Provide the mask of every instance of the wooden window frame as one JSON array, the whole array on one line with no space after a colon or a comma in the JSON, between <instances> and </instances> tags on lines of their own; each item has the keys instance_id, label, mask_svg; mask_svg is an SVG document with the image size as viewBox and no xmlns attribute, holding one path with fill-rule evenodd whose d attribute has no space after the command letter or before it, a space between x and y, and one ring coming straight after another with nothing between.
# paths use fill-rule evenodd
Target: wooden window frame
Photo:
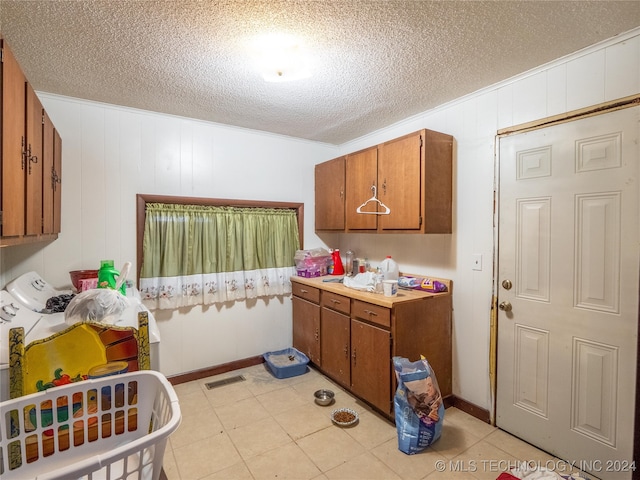
<instances>
[{"instance_id":1,"label":"wooden window frame","mask_svg":"<svg viewBox=\"0 0 640 480\"><path fill-rule=\"evenodd\" d=\"M146 203L160 203L186 205L223 206L238 207L273 208L290 209L296 211L299 235L300 248L303 249L304 229L304 203L298 203L247 200L225 199L220 199L200 197L168 196L164 195L136 194L136 244L137 242L136 276L139 288L140 273L142 265L143 255L143 241L146 217Z\"/></svg>"}]
</instances>

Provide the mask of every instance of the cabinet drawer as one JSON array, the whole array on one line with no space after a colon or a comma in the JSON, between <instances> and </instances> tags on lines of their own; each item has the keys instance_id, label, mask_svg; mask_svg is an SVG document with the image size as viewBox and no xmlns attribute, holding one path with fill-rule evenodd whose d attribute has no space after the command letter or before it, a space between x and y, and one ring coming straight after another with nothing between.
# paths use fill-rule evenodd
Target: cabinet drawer
<instances>
[{"instance_id":1,"label":"cabinet drawer","mask_svg":"<svg viewBox=\"0 0 640 480\"><path fill-rule=\"evenodd\" d=\"M391 314L390 309L357 300L353 300L352 317L364 320L376 324L389 328L391 323Z\"/></svg>"},{"instance_id":2,"label":"cabinet drawer","mask_svg":"<svg viewBox=\"0 0 640 480\"><path fill-rule=\"evenodd\" d=\"M350 298L330 292L323 291L321 305L324 307L349 315L350 311Z\"/></svg>"},{"instance_id":3,"label":"cabinet drawer","mask_svg":"<svg viewBox=\"0 0 640 480\"><path fill-rule=\"evenodd\" d=\"M318 288L312 287L295 282L292 282L292 289L293 295L303 298L314 303L319 304L320 302L320 291Z\"/></svg>"}]
</instances>

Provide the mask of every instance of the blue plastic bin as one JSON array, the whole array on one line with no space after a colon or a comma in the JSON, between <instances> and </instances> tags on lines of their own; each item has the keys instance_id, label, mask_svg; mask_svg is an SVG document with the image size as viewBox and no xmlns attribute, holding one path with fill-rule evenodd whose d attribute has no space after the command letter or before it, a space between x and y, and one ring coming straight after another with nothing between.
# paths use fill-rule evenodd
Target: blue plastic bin
<instances>
[{"instance_id":1,"label":"blue plastic bin","mask_svg":"<svg viewBox=\"0 0 640 480\"><path fill-rule=\"evenodd\" d=\"M283 350L265 353L263 357L269 369L276 378L281 379L288 378L301 375L307 372L307 366L309 359L306 355L294 348L288 348Z\"/></svg>"}]
</instances>

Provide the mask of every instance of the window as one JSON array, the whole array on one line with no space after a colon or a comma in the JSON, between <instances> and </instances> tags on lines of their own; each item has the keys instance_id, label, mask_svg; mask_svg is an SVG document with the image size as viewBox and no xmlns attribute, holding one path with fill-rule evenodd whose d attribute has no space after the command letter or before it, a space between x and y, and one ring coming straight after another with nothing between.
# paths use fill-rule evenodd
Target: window
<instances>
[{"instance_id":1,"label":"window","mask_svg":"<svg viewBox=\"0 0 640 480\"><path fill-rule=\"evenodd\" d=\"M139 288L145 304L153 308L176 308L190 305L219 303L260 297L289 294L291 290L290 276L295 274L294 260L295 250L300 249L303 205L274 202L256 202L197 198L138 195L138 256Z\"/></svg>"}]
</instances>

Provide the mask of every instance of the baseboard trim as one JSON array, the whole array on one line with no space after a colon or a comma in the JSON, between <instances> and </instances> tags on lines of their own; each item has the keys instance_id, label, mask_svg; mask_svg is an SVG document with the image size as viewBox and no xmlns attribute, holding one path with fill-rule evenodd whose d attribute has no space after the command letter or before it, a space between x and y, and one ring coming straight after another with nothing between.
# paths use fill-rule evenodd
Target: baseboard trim
<instances>
[{"instance_id":1,"label":"baseboard trim","mask_svg":"<svg viewBox=\"0 0 640 480\"><path fill-rule=\"evenodd\" d=\"M217 375L252 366L258 365L265 362L263 356L255 356L215 366L186 373L168 377L168 379L172 385L176 385ZM444 400L445 407L453 406L474 417L486 423L490 423L490 415L489 411L454 395L446 396Z\"/></svg>"},{"instance_id":2,"label":"baseboard trim","mask_svg":"<svg viewBox=\"0 0 640 480\"><path fill-rule=\"evenodd\" d=\"M261 356L256 356L243 359L216 366L198 370L182 374L167 377L169 381L172 385L176 385L213 376L248 367L264 363L264 358Z\"/></svg>"},{"instance_id":3,"label":"baseboard trim","mask_svg":"<svg viewBox=\"0 0 640 480\"><path fill-rule=\"evenodd\" d=\"M462 411L486 423L491 423L490 414L489 410L480 407L474 404L456 396L452 395L449 399L450 405L457 408Z\"/></svg>"}]
</instances>

